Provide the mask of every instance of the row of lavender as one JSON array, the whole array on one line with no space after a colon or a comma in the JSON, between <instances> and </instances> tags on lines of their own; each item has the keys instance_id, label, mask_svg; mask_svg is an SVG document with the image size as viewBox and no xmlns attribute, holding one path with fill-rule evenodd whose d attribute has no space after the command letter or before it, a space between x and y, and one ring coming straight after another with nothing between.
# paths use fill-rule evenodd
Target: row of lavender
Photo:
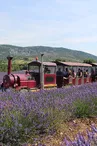
<instances>
[{"instance_id":1,"label":"row of lavender","mask_svg":"<svg viewBox=\"0 0 97 146\"><path fill-rule=\"evenodd\" d=\"M13 90L9 90L6 92L0 93L0 140L2 143L14 146L19 145L25 142L35 143L40 140L39 139L38 135L48 134L52 134L57 131L56 130L60 123L64 122L65 121L73 119L77 117L86 117L97 116L97 83L92 83L94 84L89 84L78 86L74 86L65 88L48 90L45 91L41 90L42 91L31 93L33 92L17 92Z\"/></svg>"}]
</instances>

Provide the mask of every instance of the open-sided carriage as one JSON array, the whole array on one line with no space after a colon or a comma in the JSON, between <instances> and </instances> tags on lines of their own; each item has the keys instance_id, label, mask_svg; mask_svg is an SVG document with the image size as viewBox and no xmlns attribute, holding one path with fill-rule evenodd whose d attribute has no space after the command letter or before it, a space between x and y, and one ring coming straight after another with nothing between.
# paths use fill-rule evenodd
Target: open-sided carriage
<instances>
[{"instance_id":1,"label":"open-sided carriage","mask_svg":"<svg viewBox=\"0 0 97 146\"><path fill-rule=\"evenodd\" d=\"M86 84L84 83L92 82L91 73L92 65L86 63L70 62L66 62L59 61L55 62L57 65L57 70L61 69L61 72L63 72L63 86L70 84L75 85ZM59 76L57 81L58 83L59 81Z\"/></svg>"}]
</instances>

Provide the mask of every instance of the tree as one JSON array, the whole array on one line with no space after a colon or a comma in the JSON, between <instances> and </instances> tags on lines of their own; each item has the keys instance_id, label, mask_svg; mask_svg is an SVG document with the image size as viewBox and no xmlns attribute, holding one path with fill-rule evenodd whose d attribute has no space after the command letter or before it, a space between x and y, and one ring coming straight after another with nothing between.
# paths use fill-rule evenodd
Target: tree
<instances>
[{"instance_id":1,"label":"tree","mask_svg":"<svg viewBox=\"0 0 97 146\"><path fill-rule=\"evenodd\" d=\"M95 60L91 59L86 59L82 62L85 63L91 64L97 62Z\"/></svg>"},{"instance_id":2,"label":"tree","mask_svg":"<svg viewBox=\"0 0 97 146\"><path fill-rule=\"evenodd\" d=\"M66 62L65 61L67 60L59 58L55 60L55 62L60 61Z\"/></svg>"}]
</instances>

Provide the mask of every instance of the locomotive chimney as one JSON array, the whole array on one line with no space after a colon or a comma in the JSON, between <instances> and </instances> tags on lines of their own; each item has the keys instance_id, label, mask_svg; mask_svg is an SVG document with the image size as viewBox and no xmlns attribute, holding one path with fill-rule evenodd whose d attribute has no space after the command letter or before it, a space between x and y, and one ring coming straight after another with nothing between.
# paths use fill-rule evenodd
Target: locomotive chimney
<instances>
[{"instance_id":1,"label":"locomotive chimney","mask_svg":"<svg viewBox=\"0 0 97 146\"><path fill-rule=\"evenodd\" d=\"M11 72L12 64L12 61L11 61L13 57L8 56L7 58L8 60L8 76Z\"/></svg>"}]
</instances>

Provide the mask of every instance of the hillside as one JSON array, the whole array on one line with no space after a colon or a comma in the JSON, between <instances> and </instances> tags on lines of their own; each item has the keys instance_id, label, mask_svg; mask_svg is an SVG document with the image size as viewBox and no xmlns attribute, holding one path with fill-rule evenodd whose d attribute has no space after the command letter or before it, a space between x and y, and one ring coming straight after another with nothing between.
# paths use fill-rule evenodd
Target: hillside
<instances>
[{"instance_id":1,"label":"hillside","mask_svg":"<svg viewBox=\"0 0 97 146\"><path fill-rule=\"evenodd\" d=\"M60 58L61 59L63 59L67 61L74 61L81 62L85 59L92 59L96 61L97 61L97 56L91 55L91 54L80 51L73 50L65 48L60 47L60 48L53 47L39 46L22 47L19 46L5 45L0 45L0 59L4 59L9 55L10 55L16 58L32 57L33 58L37 56L38 56L39 60L40 58L40 54L43 53L44 53L44 60L47 61L48 61Z\"/></svg>"}]
</instances>

